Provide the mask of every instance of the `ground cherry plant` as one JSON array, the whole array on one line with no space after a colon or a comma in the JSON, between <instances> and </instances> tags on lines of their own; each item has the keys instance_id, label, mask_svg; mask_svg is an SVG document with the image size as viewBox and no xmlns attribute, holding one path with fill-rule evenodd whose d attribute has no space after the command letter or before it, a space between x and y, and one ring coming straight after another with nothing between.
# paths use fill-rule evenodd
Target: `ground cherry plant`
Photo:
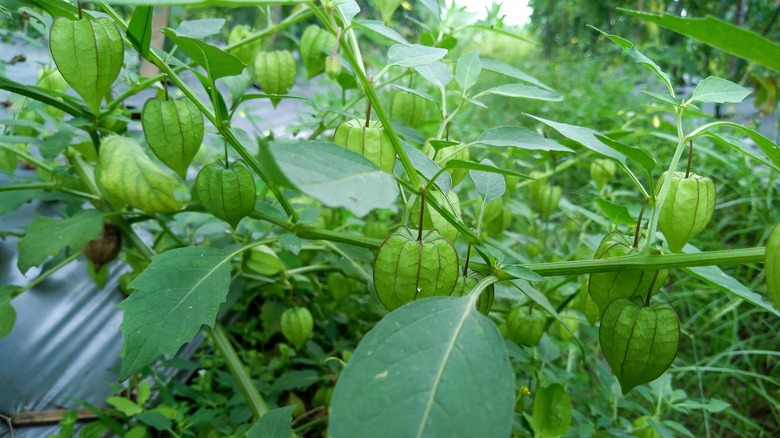
<instances>
[{"instance_id":1,"label":"ground cherry plant","mask_svg":"<svg viewBox=\"0 0 780 438\"><path fill-rule=\"evenodd\" d=\"M780 147L754 130L725 120L698 125L687 115L703 105L740 103L751 91L724 78L707 77L681 96L661 67L621 37L592 28L625 57L647 67L646 94L661 108L675 134L662 136L664 153L546 114L524 114L526 127L500 124L465 130L468 114L491 111L486 99L565 104L565 95L500 58L481 56L464 36L478 32L529 43L506 29L472 23L461 10L428 0L418 2L334 0L312 1L209 2L225 7L255 5L269 13L265 28L238 24L227 30L223 19L184 20L176 27L152 27L155 2L135 0L80 4L41 0L28 10L46 31L52 59L35 84L20 84L0 74L0 87L20 97L4 123L0 162L13 181L0 189L3 214L35 199L57 200L63 216L34 218L18 241L18 269L45 268L27 285L0 286L0 337L9 333L16 318L13 300L70 262L86 257L89 273L99 284L121 264L129 268L119 281L128 296L121 304L123 344L118 378L133 396L108 401L128 425L104 419L99 426L124 436L159 431L179 436L290 436L292 418L299 434L327 427L327 436L550 436L620 430L646 437L689 433L682 424L655 416L588 422L589 408L579 405L573 369L588 363L587 386L605 388L611 406L594 406L594 412L617 410L620 398L650 387L660 404L684 335L677 309L669 303L668 278L691 276L776 318L780 315L780 228L767 223L763 239L751 247L710 250L696 238L718 213L718 188L729 175L707 175L697 168L697 147L717 141L729 157L751 160L775 176L780 169ZM173 403L159 380L160 399L148 395L157 369L200 333L207 335L211 366L227 370L243 410L224 421L199 422L161 407ZM601 238L564 250L558 243L537 238L553 227L572 229L582 225L563 212L578 211L565 181L572 172L584 174L600 208L587 212L589 230ZM300 123L279 136L239 129L234 122L252 105L265 100L275 107L297 101ZM718 266L763 263L766 285L751 291ZM745 47L759 45L777 56L780 46L727 24L719 24ZM160 75L140 78L128 58L139 56L159 68ZM154 89L141 110L131 115L124 101ZM565 345L566 373L546 373L545 363L557 359ZM625 204L602 195L614 184L622 184ZM637 13L638 18L674 28L665 16ZM172 43L163 50L149 45L159 31ZM736 48L736 54L763 66L767 59ZM189 383L199 390L215 383L202 375ZM395 26L407 16L403 33Z\"/></svg>"}]
</instances>

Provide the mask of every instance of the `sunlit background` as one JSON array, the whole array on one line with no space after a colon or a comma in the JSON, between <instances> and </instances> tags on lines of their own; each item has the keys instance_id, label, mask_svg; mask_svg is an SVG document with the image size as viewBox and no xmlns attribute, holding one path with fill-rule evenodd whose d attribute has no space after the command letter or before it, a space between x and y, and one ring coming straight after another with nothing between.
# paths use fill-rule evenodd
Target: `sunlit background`
<instances>
[{"instance_id":1,"label":"sunlit background","mask_svg":"<svg viewBox=\"0 0 780 438\"><path fill-rule=\"evenodd\" d=\"M520 26L527 23L532 12L527 0L495 0L495 3L501 4L499 15L505 15L504 24L509 25L516 25ZM457 5L466 7L467 11L478 14L476 19L482 19L486 17L488 9L492 7L494 0L456 0Z\"/></svg>"}]
</instances>

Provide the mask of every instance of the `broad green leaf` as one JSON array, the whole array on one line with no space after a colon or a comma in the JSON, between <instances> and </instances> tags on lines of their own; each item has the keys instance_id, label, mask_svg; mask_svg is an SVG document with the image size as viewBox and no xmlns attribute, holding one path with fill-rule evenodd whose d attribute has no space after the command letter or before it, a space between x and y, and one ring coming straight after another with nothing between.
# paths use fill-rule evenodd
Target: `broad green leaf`
<instances>
[{"instance_id":1,"label":"broad green leaf","mask_svg":"<svg viewBox=\"0 0 780 438\"><path fill-rule=\"evenodd\" d=\"M0 215L16 210L22 205L36 199L47 200L60 200L61 198L59 194L47 192L43 190L32 189L10 190L11 184L5 186L9 191L0 191Z\"/></svg>"},{"instance_id":2,"label":"broad green leaf","mask_svg":"<svg viewBox=\"0 0 780 438\"><path fill-rule=\"evenodd\" d=\"M776 172L780 173L780 166L771 161L768 160L766 155L759 152L750 146L743 143L739 138L724 134L718 134L711 132L707 132L706 136L712 139L717 144L726 146L734 149L746 155L764 165L771 168Z\"/></svg>"},{"instance_id":3,"label":"broad green leaf","mask_svg":"<svg viewBox=\"0 0 780 438\"><path fill-rule=\"evenodd\" d=\"M138 208L148 213L168 212L181 209L174 196L174 191L179 185L176 179L162 171L154 162L149 159L141 146L132 139L112 135L103 139L101 145L99 161L96 171L97 180L105 191L112 197L122 201L133 207Z\"/></svg>"},{"instance_id":4,"label":"broad green leaf","mask_svg":"<svg viewBox=\"0 0 780 438\"><path fill-rule=\"evenodd\" d=\"M533 271L523 266L519 265L505 265L500 269L506 273L517 279L524 280L531 282L544 280L542 277Z\"/></svg>"},{"instance_id":5,"label":"broad green leaf","mask_svg":"<svg viewBox=\"0 0 780 438\"><path fill-rule=\"evenodd\" d=\"M461 56L458 60L455 71L455 79L461 87L465 93L476 83L479 78L482 69L479 54L479 52L471 52Z\"/></svg>"},{"instance_id":6,"label":"broad green leaf","mask_svg":"<svg viewBox=\"0 0 780 438\"><path fill-rule=\"evenodd\" d=\"M4 303L0 304L0 340L6 336L11 332L15 324L16 320L16 312L14 308L9 301Z\"/></svg>"},{"instance_id":7,"label":"broad green leaf","mask_svg":"<svg viewBox=\"0 0 780 438\"><path fill-rule=\"evenodd\" d=\"M375 208L395 209L394 202L399 193L397 185L392 175L382 171L364 157L333 143L317 141L277 141L270 144L268 151L278 169L293 186L329 207L345 207L361 218Z\"/></svg>"},{"instance_id":8,"label":"broad green leaf","mask_svg":"<svg viewBox=\"0 0 780 438\"><path fill-rule=\"evenodd\" d=\"M152 34L152 19L154 10L154 6L137 6L133 11L132 17L128 25L126 33L128 39L141 56L145 58L149 57L150 46Z\"/></svg>"},{"instance_id":9,"label":"broad green leaf","mask_svg":"<svg viewBox=\"0 0 780 438\"><path fill-rule=\"evenodd\" d=\"M665 103L669 104L673 106L679 106L683 103L672 97L667 94L661 94L648 91L642 89L641 92L647 95Z\"/></svg>"},{"instance_id":10,"label":"broad green leaf","mask_svg":"<svg viewBox=\"0 0 780 438\"><path fill-rule=\"evenodd\" d=\"M596 132L595 136L597 140L609 146L617 152L626 156L641 166L650 175L657 165L653 157L643 150L636 147L633 147L617 141Z\"/></svg>"},{"instance_id":11,"label":"broad green leaf","mask_svg":"<svg viewBox=\"0 0 780 438\"><path fill-rule=\"evenodd\" d=\"M156 410L154 411L149 411L143 412L135 416L135 419L159 431L166 431L170 429L172 425L172 421L161 412Z\"/></svg>"},{"instance_id":12,"label":"broad green leaf","mask_svg":"<svg viewBox=\"0 0 780 438\"><path fill-rule=\"evenodd\" d=\"M94 115L99 115L101 103L122 68L124 56L124 48L121 34L113 22L105 18L94 19L88 18L73 21L65 18L57 18L51 26L50 45L52 57L64 79L85 101Z\"/></svg>"},{"instance_id":13,"label":"broad green leaf","mask_svg":"<svg viewBox=\"0 0 780 438\"><path fill-rule=\"evenodd\" d=\"M30 267L40 265L48 256L56 256L66 247L73 251L80 251L91 240L97 238L103 226L103 218L100 211L93 209L80 211L70 218L62 219L56 219L44 217L35 217L28 227L25 236L19 241L18 248L19 255L17 265L21 272L25 273Z\"/></svg>"},{"instance_id":14,"label":"broad green leaf","mask_svg":"<svg viewBox=\"0 0 780 438\"><path fill-rule=\"evenodd\" d=\"M338 9L342 15L345 21L345 23L348 27L350 25L353 19L360 11L360 7L355 0L334 0L333 3Z\"/></svg>"},{"instance_id":15,"label":"broad green leaf","mask_svg":"<svg viewBox=\"0 0 780 438\"><path fill-rule=\"evenodd\" d=\"M631 216L626 207L611 202L603 198L597 197L596 202L605 214L616 224L624 224L631 225L636 223L636 220Z\"/></svg>"},{"instance_id":16,"label":"broad green leaf","mask_svg":"<svg viewBox=\"0 0 780 438\"><path fill-rule=\"evenodd\" d=\"M527 150L535 150L573 152L573 150L560 144L554 140L548 139L534 132L522 127L506 126L502 126L488 129L481 134L474 144L480 144L499 147L512 147Z\"/></svg>"},{"instance_id":17,"label":"broad green leaf","mask_svg":"<svg viewBox=\"0 0 780 438\"><path fill-rule=\"evenodd\" d=\"M321 381L322 379L319 373L314 370L308 369L306 370L294 370L288 371L281 375L270 387L271 390L277 392L281 392L293 389L305 390L311 386Z\"/></svg>"},{"instance_id":18,"label":"broad green leaf","mask_svg":"<svg viewBox=\"0 0 780 438\"><path fill-rule=\"evenodd\" d=\"M552 128L557 131L562 135L602 155L615 159L621 163L625 164L626 156L599 140L597 136L602 134L592 129L548 120L528 114L524 114Z\"/></svg>"},{"instance_id":19,"label":"broad green leaf","mask_svg":"<svg viewBox=\"0 0 780 438\"><path fill-rule=\"evenodd\" d=\"M487 31L515 39L521 41L528 42L536 45L540 45L540 43L534 41L523 37L517 34L492 25L478 24L474 24L469 26L469 27L482 30Z\"/></svg>"},{"instance_id":20,"label":"broad green leaf","mask_svg":"<svg viewBox=\"0 0 780 438\"><path fill-rule=\"evenodd\" d=\"M702 135L711 131L715 128L722 127L727 127L735 129L750 137L756 144L772 161L776 166L780 166L780 147L759 133L745 126L731 122L720 121L705 125L696 130L698 132L692 138Z\"/></svg>"},{"instance_id":21,"label":"broad green leaf","mask_svg":"<svg viewBox=\"0 0 780 438\"><path fill-rule=\"evenodd\" d=\"M780 318L780 310L773 307L771 303L762 296L750 290L739 281L725 273L718 266L704 266L700 267L695 267L681 268L690 274L721 290L741 299ZM697 253L701 251L689 244L684 247L683 253Z\"/></svg>"},{"instance_id":22,"label":"broad green leaf","mask_svg":"<svg viewBox=\"0 0 780 438\"><path fill-rule=\"evenodd\" d=\"M477 191L485 203L501 197L506 190L506 183L503 175L491 172L487 172L474 170L470 170L469 173L475 185ZM494 163L488 159L483 159L480 164L496 167Z\"/></svg>"},{"instance_id":23,"label":"broad green leaf","mask_svg":"<svg viewBox=\"0 0 780 438\"><path fill-rule=\"evenodd\" d=\"M555 92L531 85L523 84L507 84L485 90L476 96L487 94L492 94L516 98L522 98L547 101L562 101L564 97Z\"/></svg>"},{"instance_id":24,"label":"broad green leaf","mask_svg":"<svg viewBox=\"0 0 780 438\"><path fill-rule=\"evenodd\" d=\"M222 250L204 247L187 247L168 251L152 258L150 265L128 285L135 291L117 306L125 313L120 328L124 336L121 356L122 361L119 377L122 382L163 355L173 356L184 343L190 342L203 325L213 327L219 306L225 299L229 288L231 267L230 262L233 255Z\"/></svg>"},{"instance_id":25,"label":"broad green leaf","mask_svg":"<svg viewBox=\"0 0 780 438\"><path fill-rule=\"evenodd\" d=\"M452 186L452 179L449 173L445 172L441 172L442 168L438 165L420 150L402 142L402 144L406 152L416 171L427 180L430 181L434 176L438 174L434 182L444 194L449 192Z\"/></svg>"},{"instance_id":26,"label":"broad green leaf","mask_svg":"<svg viewBox=\"0 0 780 438\"><path fill-rule=\"evenodd\" d=\"M426 80L436 87L442 90L453 80L451 69L444 63L438 61L427 65L415 67L415 71L419 74Z\"/></svg>"},{"instance_id":27,"label":"broad green leaf","mask_svg":"<svg viewBox=\"0 0 780 438\"><path fill-rule=\"evenodd\" d=\"M353 26L357 28L361 28L374 33L397 43L407 45L410 43L395 30L387 26L380 21L368 20L353 20Z\"/></svg>"},{"instance_id":28,"label":"broad green leaf","mask_svg":"<svg viewBox=\"0 0 780 438\"><path fill-rule=\"evenodd\" d=\"M433 17L437 22L441 22L441 16L440 11L439 4L438 0L420 0L420 3L429 10Z\"/></svg>"},{"instance_id":29,"label":"broad green leaf","mask_svg":"<svg viewBox=\"0 0 780 438\"><path fill-rule=\"evenodd\" d=\"M361 341L338 380L331 404L329 434L335 437L401 436L406 437L440 436L445 437L506 437L510 435L514 414L514 375L508 360L503 341L495 325L476 310L474 303L478 296L461 298L435 297L412 302L385 316Z\"/></svg>"},{"instance_id":30,"label":"broad green leaf","mask_svg":"<svg viewBox=\"0 0 780 438\"><path fill-rule=\"evenodd\" d=\"M197 39L203 39L209 36L219 34L225 23L225 19L219 18L220 19L210 18L208 19L202 19L182 21L177 27L175 31L179 36Z\"/></svg>"},{"instance_id":31,"label":"broad green leaf","mask_svg":"<svg viewBox=\"0 0 780 438\"><path fill-rule=\"evenodd\" d=\"M716 77L711 76L698 83L692 94L688 102L693 102L732 103L739 103L750 94L751 90L747 88L738 85L730 81Z\"/></svg>"},{"instance_id":32,"label":"broad green leaf","mask_svg":"<svg viewBox=\"0 0 780 438\"><path fill-rule=\"evenodd\" d=\"M660 376L669 368L677 353L680 335L680 325L676 312L668 305L639 305L627 299L620 298L611 302L603 312L599 332L599 339L604 356L619 381L624 395L637 386L654 380Z\"/></svg>"},{"instance_id":33,"label":"broad green leaf","mask_svg":"<svg viewBox=\"0 0 780 438\"><path fill-rule=\"evenodd\" d=\"M22 289L22 286L10 285L2 285L0 288L0 305L8 303L19 294Z\"/></svg>"},{"instance_id":34,"label":"broad green leaf","mask_svg":"<svg viewBox=\"0 0 780 438\"><path fill-rule=\"evenodd\" d=\"M247 438L289 438L293 433L291 428L292 414L295 406L287 406L268 411L256 422L248 432Z\"/></svg>"},{"instance_id":35,"label":"broad green leaf","mask_svg":"<svg viewBox=\"0 0 780 438\"><path fill-rule=\"evenodd\" d=\"M670 95L674 96L673 86L669 76L652 60L634 48L633 43L616 35L612 35L592 26L588 25L590 27L596 30L622 48L638 63L643 64L656 74L664 83L666 85Z\"/></svg>"},{"instance_id":36,"label":"broad green leaf","mask_svg":"<svg viewBox=\"0 0 780 438\"><path fill-rule=\"evenodd\" d=\"M658 15L644 12L626 11L630 14L645 20L656 23L661 26L707 44L731 54L771 69L780 72L780 45L758 34L715 17L709 16L702 18L683 18L668 14Z\"/></svg>"},{"instance_id":37,"label":"broad green leaf","mask_svg":"<svg viewBox=\"0 0 780 438\"><path fill-rule=\"evenodd\" d=\"M197 39L182 36L172 29L166 28L161 31L176 44L198 64L204 68L212 81L223 77L230 76L240 75L246 67L237 57L221 49Z\"/></svg>"},{"instance_id":38,"label":"broad green leaf","mask_svg":"<svg viewBox=\"0 0 780 438\"><path fill-rule=\"evenodd\" d=\"M410 45L400 44L395 44L389 49L388 56L388 64L406 68L418 67L432 64L446 56L448 50L444 49L431 47L415 44Z\"/></svg>"},{"instance_id":39,"label":"broad green leaf","mask_svg":"<svg viewBox=\"0 0 780 438\"><path fill-rule=\"evenodd\" d=\"M488 70L493 72L529 83L536 86L550 91L554 91L552 88L530 75L515 67L502 62L490 59L481 59L481 62L483 70Z\"/></svg>"},{"instance_id":40,"label":"broad green leaf","mask_svg":"<svg viewBox=\"0 0 780 438\"><path fill-rule=\"evenodd\" d=\"M553 384L538 389L535 394L532 413L532 419L531 424L536 437L554 437L559 436L567 432L571 425L571 400L562 385L558 384Z\"/></svg>"},{"instance_id":41,"label":"broad green leaf","mask_svg":"<svg viewBox=\"0 0 780 438\"><path fill-rule=\"evenodd\" d=\"M107 397L106 402L111 405L124 415L129 417L143 412L143 408L133 401L127 398L117 396Z\"/></svg>"}]
</instances>

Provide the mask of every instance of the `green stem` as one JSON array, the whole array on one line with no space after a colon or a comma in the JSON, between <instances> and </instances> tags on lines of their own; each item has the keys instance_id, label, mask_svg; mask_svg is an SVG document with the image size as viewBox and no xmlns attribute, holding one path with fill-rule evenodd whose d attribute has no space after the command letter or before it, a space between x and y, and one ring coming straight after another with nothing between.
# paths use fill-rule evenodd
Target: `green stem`
<instances>
[{"instance_id":1,"label":"green stem","mask_svg":"<svg viewBox=\"0 0 780 438\"><path fill-rule=\"evenodd\" d=\"M398 134L393 126L387 113L382 104L374 87L364 71L359 49L356 40L353 42L354 48L347 44L342 46L344 56L353 68L355 75L372 107L377 117L381 123L389 137L397 155L409 178L412 186L417 193L422 186L421 180L400 141ZM331 34L337 34L337 27L329 20L327 15L318 7L313 2L309 2L309 6L321 22ZM352 36L354 35L350 29L347 33Z\"/></svg>"},{"instance_id":2,"label":"green stem","mask_svg":"<svg viewBox=\"0 0 780 438\"><path fill-rule=\"evenodd\" d=\"M36 157L24 151L18 149L6 144L0 144L0 148L4 149L20 157L26 161L51 173L53 170L50 166Z\"/></svg>"},{"instance_id":3,"label":"green stem","mask_svg":"<svg viewBox=\"0 0 780 438\"><path fill-rule=\"evenodd\" d=\"M630 270L654 271L667 269L706 266L757 263L763 262L765 255L765 247L756 247L752 248L721 250L695 253L658 255L641 253L633 255L604 259L551 262L521 265L544 277L563 275L573 275ZM471 261L472 270L487 273L491 272L490 267L482 263L478 263ZM501 281L510 280L515 277L501 271L498 276Z\"/></svg>"},{"instance_id":4,"label":"green stem","mask_svg":"<svg viewBox=\"0 0 780 438\"><path fill-rule=\"evenodd\" d=\"M37 277L32 281L14 293L13 292L12 297L16 297L22 293L33 288L44 281L50 276L80 256L83 253L80 251L75 251L65 258L50 269L43 273Z\"/></svg>"},{"instance_id":5,"label":"green stem","mask_svg":"<svg viewBox=\"0 0 780 438\"><path fill-rule=\"evenodd\" d=\"M254 415L254 419L258 420L269 410L268 406L256 387L251 378L244 368L243 363L233 347L223 326L218 322L211 331L214 344L216 349L224 359L227 367L245 398Z\"/></svg>"},{"instance_id":6,"label":"green stem","mask_svg":"<svg viewBox=\"0 0 780 438\"><path fill-rule=\"evenodd\" d=\"M685 110L681 107L675 108L678 138L678 143L673 157L656 200L653 210L648 228L648 236L642 252L648 252L656 242L656 233L661 209L666 199L671 183L672 178L680 160L682 153L685 148L686 138L683 131L682 120L682 115Z\"/></svg>"}]
</instances>

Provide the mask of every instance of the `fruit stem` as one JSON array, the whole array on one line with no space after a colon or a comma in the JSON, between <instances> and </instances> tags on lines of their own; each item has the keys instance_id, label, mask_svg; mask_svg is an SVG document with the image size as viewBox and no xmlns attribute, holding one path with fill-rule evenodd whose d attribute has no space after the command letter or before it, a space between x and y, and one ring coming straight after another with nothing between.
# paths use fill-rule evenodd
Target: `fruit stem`
<instances>
[{"instance_id":1,"label":"fruit stem","mask_svg":"<svg viewBox=\"0 0 780 438\"><path fill-rule=\"evenodd\" d=\"M471 243L469 242L467 246L467 251L462 274L465 278L467 276L469 263L471 248Z\"/></svg>"},{"instance_id":2,"label":"fruit stem","mask_svg":"<svg viewBox=\"0 0 780 438\"><path fill-rule=\"evenodd\" d=\"M650 200L650 198L646 198L639 213L637 221L634 239L633 246L634 250L639 248L639 242L641 226L641 222L643 217L643 215Z\"/></svg>"},{"instance_id":3,"label":"fruit stem","mask_svg":"<svg viewBox=\"0 0 780 438\"><path fill-rule=\"evenodd\" d=\"M227 140L223 137L224 150L225 164L225 168L228 169L229 169L228 149L228 144Z\"/></svg>"},{"instance_id":4,"label":"fruit stem","mask_svg":"<svg viewBox=\"0 0 780 438\"><path fill-rule=\"evenodd\" d=\"M418 237L417 239L419 243L422 241L423 227L424 214L425 206L425 199L426 187L422 186L420 190L420 207L419 218Z\"/></svg>"},{"instance_id":5,"label":"fruit stem","mask_svg":"<svg viewBox=\"0 0 780 438\"><path fill-rule=\"evenodd\" d=\"M371 102L367 100L366 120L365 121L365 128L369 128L370 119L371 111Z\"/></svg>"},{"instance_id":6,"label":"fruit stem","mask_svg":"<svg viewBox=\"0 0 780 438\"><path fill-rule=\"evenodd\" d=\"M449 133L450 127L450 123L448 122L446 123L445 132L445 140L448 141L449 141L450 136Z\"/></svg>"},{"instance_id":7,"label":"fruit stem","mask_svg":"<svg viewBox=\"0 0 780 438\"><path fill-rule=\"evenodd\" d=\"M693 150L693 144L692 140L693 139L689 140L689 153L687 163L685 178L688 178L690 173L691 165Z\"/></svg>"},{"instance_id":8,"label":"fruit stem","mask_svg":"<svg viewBox=\"0 0 780 438\"><path fill-rule=\"evenodd\" d=\"M79 20L83 19L82 6L81 1L77 2L78 12Z\"/></svg>"},{"instance_id":9,"label":"fruit stem","mask_svg":"<svg viewBox=\"0 0 780 438\"><path fill-rule=\"evenodd\" d=\"M338 53L339 45L342 32L342 28L338 27L336 30L336 42L335 42L333 51L332 55L336 56Z\"/></svg>"},{"instance_id":10,"label":"fruit stem","mask_svg":"<svg viewBox=\"0 0 780 438\"><path fill-rule=\"evenodd\" d=\"M645 306L648 307L650 306L650 301L654 287L655 283L658 279L659 271L654 271L654 275L648 291L647 294L645 301Z\"/></svg>"}]
</instances>

